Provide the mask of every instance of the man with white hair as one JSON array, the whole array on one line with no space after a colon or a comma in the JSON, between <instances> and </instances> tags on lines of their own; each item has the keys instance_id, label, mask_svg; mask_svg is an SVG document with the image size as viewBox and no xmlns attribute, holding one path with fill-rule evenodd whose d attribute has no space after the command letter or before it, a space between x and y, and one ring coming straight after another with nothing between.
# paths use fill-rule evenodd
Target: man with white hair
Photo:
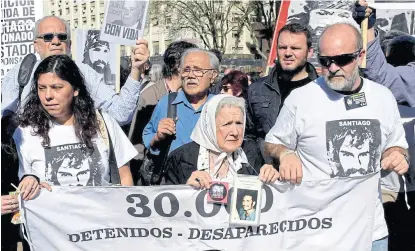
<instances>
[{"instance_id":1,"label":"man with white hair","mask_svg":"<svg viewBox=\"0 0 415 251\"><path fill-rule=\"evenodd\" d=\"M84 77L96 107L108 112L119 124L126 124L131 121L137 102L141 85L140 74L148 61L149 53L147 41L143 40L138 40L134 48L131 57L132 65L130 74L125 84L118 95L110 86L106 85L103 76L97 72L87 64L79 63L77 64ZM64 20L55 16L46 16L36 22L34 30L34 48L42 60L50 55L70 54L71 39L70 28L69 24ZM21 67L21 63L18 64L5 75L2 82L2 116L6 110L14 112L19 108L20 101L24 101L30 92L33 74L40 61L39 59L33 68L28 84L25 85L20 98L19 83L19 72Z\"/></svg>"},{"instance_id":2,"label":"man with white hair","mask_svg":"<svg viewBox=\"0 0 415 251\"><path fill-rule=\"evenodd\" d=\"M380 169L392 170L401 175L408 171L407 145L403 128L395 100L392 94L387 88L359 76L359 65L366 52L362 48L362 38L359 31L353 26L349 24L336 24L329 27L323 32L318 45L319 51L318 58L322 67L323 76L305 86L295 89L287 98L274 126L267 135L265 140L267 153L280 161L280 174L283 180L298 183L305 181L321 180L333 178L360 177L375 173L380 177ZM388 251L388 231L384 218L383 210L379 195L376 201L375 219L372 240L372 251Z\"/></svg>"},{"instance_id":3,"label":"man with white hair","mask_svg":"<svg viewBox=\"0 0 415 251\"><path fill-rule=\"evenodd\" d=\"M177 117L175 120L171 118L167 118L168 96L164 96L158 103L153 113L151 120L146 126L143 133L143 141L145 146L153 154L158 155L160 147L167 138L175 136L168 153L187 143L191 142L190 136L200 116L203 106L212 96L209 92L209 88L216 78L219 70L219 63L218 59L214 53L201 49L193 48L187 50L182 54L179 73L182 79L182 90L178 91L177 96L172 103L177 109Z\"/></svg>"}]
</instances>

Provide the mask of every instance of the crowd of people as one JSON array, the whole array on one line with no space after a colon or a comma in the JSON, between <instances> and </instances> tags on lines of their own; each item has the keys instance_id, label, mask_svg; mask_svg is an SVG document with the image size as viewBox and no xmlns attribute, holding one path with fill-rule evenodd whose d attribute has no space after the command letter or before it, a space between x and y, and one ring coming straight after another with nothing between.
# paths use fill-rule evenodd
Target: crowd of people
<instances>
[{"instance_id":1,"label":"crowd of people","mask_svg":"<svg viewBox=\"0 0 415 251\"><path fill-rule=\"evenodd\" d=\"M219 77L221 56L215 51L206 50L186 41L172 42L163 55L164 65L150 65L149 51L146 40L138 40L132 51L129 74L118 94L106 84L103 76L98 74L88 64L73 61L69 56L71 36L68 24L58 17L48 16L36 21L34 47L41 59L31 65L24 60L7 73L2 82L2 250L16 250L20 229L10 223L11 214L19 210L17 196L7 194L15 189L9 183L17 184L23 200L35 199L41 189L53 190L51 186L167 185L186 184L198 189L209 189L214 179L232 182L237 174L256 175L265 183L273 183L277 180L299 184L303 181L361 176L379 172L381 188L376 206L372 251L401 250L415 250L415 243L410 232L415 224L415 171L408 152L408 143L413 145L414 135L404 131L399 107L415 107L415 39L403 33L388 41L384 52L375 28L376 12L362 0L355 8L354 18L359 26L365 16L369 19L367 51L363 49L363 40L359 30L353 24L341 23L328 26L320 36L317 48L313 48L311 35L307 27L297 23L286 24L278 33L276 64L267 76L260 78L234 69ZM315 51L321 67L321 76L308 60ZM358 68L365 57L368 63L365 69Z\"/></svg>"}]
</instances>

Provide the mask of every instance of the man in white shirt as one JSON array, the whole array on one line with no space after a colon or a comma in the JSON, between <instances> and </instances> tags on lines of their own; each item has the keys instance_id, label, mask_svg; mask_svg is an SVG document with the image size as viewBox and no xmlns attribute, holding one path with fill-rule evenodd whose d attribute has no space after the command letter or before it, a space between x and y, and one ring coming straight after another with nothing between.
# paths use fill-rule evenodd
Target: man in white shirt
<instances>
[{"instance_id":1,"label":"man in white shirt","mask_svg":"<svg viewBox=\"0 0 415 251\"><path fill-rule=\"evenodd\" d=\"M386 88L369 80L359 77L359 65L365 54L362 48L363 43L359 30L349 24L335 24L327 28L323 33L319 42L319 60L322 67L323 76L309 84L294 90L286 100L275 125L266 136L266 150L273 158L280 159L280 174L283 180L298 184L302 181L319 180L340 177L353 177L376 173L380 176L379 172L380 168L392 170L402 175L408 170L407 151L407 145L404 132L396 102L391 92ZM372 251L387 251L387 239L388 233L385 221L381 201L377 198L372 241Z\"/></svg>"}]
</instances>

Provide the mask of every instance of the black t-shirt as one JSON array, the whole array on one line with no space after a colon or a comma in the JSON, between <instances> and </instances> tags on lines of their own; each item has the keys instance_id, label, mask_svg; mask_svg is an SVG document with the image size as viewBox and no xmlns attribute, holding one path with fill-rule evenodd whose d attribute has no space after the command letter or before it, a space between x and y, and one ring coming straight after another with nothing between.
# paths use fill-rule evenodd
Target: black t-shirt
<instances>
[{"instance_id":1,"label":"black t-shirt","mask_svg":"<svg viewBox=\"0 0 415 251\"><path fill-rule=\"evenodd\" d=\"M288 80L290 81L284 81L281 77L278 82L278 83L281 95L281 106L282 106L285 100L291 92L291 91L295 89L303 86L311 82L312 81L308 75L305 79L294 81Z\"/></svg>"}]
</instances>

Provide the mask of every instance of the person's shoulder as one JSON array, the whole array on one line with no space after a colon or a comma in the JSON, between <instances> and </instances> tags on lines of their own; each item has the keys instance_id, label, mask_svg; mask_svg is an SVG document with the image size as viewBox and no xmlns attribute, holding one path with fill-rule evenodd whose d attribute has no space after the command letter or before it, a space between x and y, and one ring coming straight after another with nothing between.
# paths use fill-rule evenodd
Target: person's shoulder
<instances>
[{"instance_id":1,"label":"person's shoulder","mask_svg":"<svg viewBox=\"0 0 415 251\"><path fill-rule=\"evenodd\" d=\"M365 89L369 92L369 95L372 94L378 97L380 95L384 95L387 97L391 97L394 101L395 99L390 89L384 86L383 85L368 79L364 78L363 77L364 85L366 85Z\"/></svg>"},{"instance_id":2,"label":"person's shoulder","mask_svg":"<svg viewBox=\"0 0 415 251\"><path fill-rule=\"evenodd\" d=\"M262 77L257 80L249 85L248 90L250 92L254 91L258 91L263 87L265 86L265 83L268 77L269 76L265 76L263 77Z\"/></svg>"},{"instance_id":3,"label":"person's shoulder","mask_svg":"<svg viewBox=\"0 0 415 251\"><path fill-rule=\"evenodd\" d=\"M313 80L303 86L296 88L295 89L291 91L290 95L300 97L307 97L319 91L322 91L323 94L323 90L321 86L323 83L324 79L322 78L318 78L315 80Z\"/></svg>"},{"instance_id":4,"label":"person's shoulder","mask_svg":"<svg viewBox=\"0 0 415 251\"><path fill-rule=\"evenodd\" d=\"M193 141L192 142L185 144L172 151L170 154L172 156L176 156L180 155L189 156L194 154L192 153L199 153L200 145Z\"/></svg>"},{"instance_id":5,"label":"person's shoulder","mask_svg":"<svg viewBox=\"0 0 415 251\"><path fill-rule=\"evenodd\" d=\"M15 130L13 134L13 139L17 140L15 141L20 141L24 138L26 140L29 138L33 138L33 130L32 126L25 126L27 127L18 126Z\"/></svg>"}]
</instances>

